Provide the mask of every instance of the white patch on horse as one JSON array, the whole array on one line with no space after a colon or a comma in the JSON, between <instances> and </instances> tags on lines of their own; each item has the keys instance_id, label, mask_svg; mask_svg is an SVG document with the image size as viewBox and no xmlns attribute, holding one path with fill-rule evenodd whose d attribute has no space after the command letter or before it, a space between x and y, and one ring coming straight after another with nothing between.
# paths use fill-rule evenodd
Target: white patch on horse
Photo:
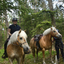
<instances>
[{"instance_id":1,"label":"white patch on horse","mask_svg":"<svg viewBox=\"0 0 64 64\"><path fill-rule=\"evenodd\" d=\"M17 41L17 39L19 31L15 31L11 36L7 45L7 46ZM24 38L26 41L27 35L23 30L22 30L20 34L19 35L19 36Z\"/></svg>"},{"instance_id":2,"label":"white patch on horse","mask_svg":"<svg viewBox=\"0 0 64 64\"><path fill-rule=\"evenodd\" d=\"M9 56L14 57L19 57L19 56L15 50L13 50L12 54Z\"/></svg>"},{"instance_id":3,"label":"white patch on horse","mask_svg":"<svg viewBox=\"0 0 64 64\"><path fill-rule=\"evenodd\" d=\"M27 34L22 30L20 34L20 37L23 37L26 41L27 35Z\"/></svg>"},{"instance_id":4,"label":"white patch on horse","mask_svg":"<svg viewBox=\"0 0 64 64\"><path fill-rule=\"evenodd\" d=\"M15 53L13 53L12 52L11 57L14 57L15 55Z\"/></svg>"},{"instance_id":5,"label":"white patch on horse","mask_svg":"<svg viewBox=\"0 0 64 64\"><path fill-rule=\"evenodd\" d=\"M49 28L47 29L43 32L43 36L49 34L51 31L51 29L52 28L52 32L53 30L57 31L55 27L53 27Z\"/></svg>"}]
</instances>

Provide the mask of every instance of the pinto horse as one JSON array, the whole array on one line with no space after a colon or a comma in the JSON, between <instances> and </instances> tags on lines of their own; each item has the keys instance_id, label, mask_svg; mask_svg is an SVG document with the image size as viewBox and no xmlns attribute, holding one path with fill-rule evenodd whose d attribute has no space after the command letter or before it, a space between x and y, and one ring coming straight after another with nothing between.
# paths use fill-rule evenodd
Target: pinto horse
<instances>
[{"instance_id":1,"label":"pinto horse","mask_svg":"<svg viewBox=\"0 0 64 64\"><path fill-rule=\"evenodd\" d=\"M39 49L42 51L43 57L43 64L47 64L45 62L45 50L49 50L52 63L54 63L52 60L52 54L51 56L52 48L52 37L56 37L60 38L61 36L61 34L57 31L55 27L53 27L46 29L43 33L43 35L39 41L39 44L41 49ZM37 51L37 59L38 57L38 52L39 50L37 50L36 41L34 41L34 36L30 41L30 46L32 50L32 52L34 59L34 63L35 61L35 48Z\"/></svg>"},{"instance_id":2,"label":"pinto horse","mask_svg":"<svg viewBox=\"0 0 64 64\"><path fill-rule=\"evenodd\" d=\"M13 60L16 59L18 63L19 64L23 64L24 60L25 54L30 53L30 48L27 42L27 35L23 30L19 30L19 31L14 32L11 36L7 46L7 52L8 58L10 62L10 64L13 64Z\"/></svg>"}]
</instances>

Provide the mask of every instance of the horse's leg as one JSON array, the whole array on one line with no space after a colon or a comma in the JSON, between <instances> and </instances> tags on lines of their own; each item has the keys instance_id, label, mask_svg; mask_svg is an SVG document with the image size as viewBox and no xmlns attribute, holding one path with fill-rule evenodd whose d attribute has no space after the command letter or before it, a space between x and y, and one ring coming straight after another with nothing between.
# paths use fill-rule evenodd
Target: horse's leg
<instances>
[{"instance_id":1,"label":"horse's leg","mask_svg":"<svg viewBox=\"0 0 64 64\"><path fill-rule=\"evenodd\" d=\"M13 58L8 58L10 63L11 64L13 64Z\"/></svg>"},{"instance_id":2,"label":"horse's leg","mask_svg":"<svg viewBox=\"0 0 64 64\"><path fill-rule=\"evenodd\" d=\"M57 57L57 55L55 55L55 63L53 64L58 64Z\"/></svg>"},{"instance_id":3,"label":"horse's leg","mask_svg":"<svg viewBox=\"0 0 64 64\"><path fill-rule=\"evenodd\" d=\"M37 55L37 61L38 59L38 49L36 53Z\"/></svg>"},{"instance_id":4,"label":"horse's leg","mask_svg":"<svg viewBox=\"0 0 64 64\"><path fill-rule=\"evenodd\" d=\"M21 62L22 60L22 64L24 63L25 55L25 53L22 57Z\"/></svg>"},{"instance_id":5,"label":"horse's leg","mask_svg":"<svg viewBox=\"0 0 64 64\"><path fill-rule=\"evenodd\" d=\"M20 59L16 58L18 64L19 64L19 60Z\"/></svg>"},{"instance_id":6,"label":"horse's leg","mask_svg":"<svg viewBox=\"0 0 64 64\"><path fill-rule=\"evenodd\" d=\"M52 59L52 47L49 51L51 59L51 62L54 63L54 61Z\"/></svg>"},{"instance_id":7,"label":"horse's leg","mask_svg":"<svg viewBox=\"0 0 64 64\"><path fill-rule=\"evenodd\" d=\"M47 64L45 62L45 48L42 49L43 57L43 64Z\"/></svg>"},{"instance_id":8,"label":"horse's leg","mask_svg":"<svg viewBox=\"0 0 64 64\"><path fill-rule=\"evenodd\" d=\"M34 58L34 62L36 62L35 57L35 48L32 48L32 53Z\"/></svg>"},{"instance_id":9,"label":"horse's leg","mask_svg":"<svg viewBox=\"0 0 64 64\"><path fill-rule=\"evenodd\" d=\"M22 64L22 57L19 57L18 60L18 64Z\"/></svg>"},{"instance_id":10,"label":"horse's leg","mask_svg":"<svg viewBox=\"0 0 64 64\"><path fill-rule=\"evenodd\" d=\"M26 55L22 55L18 60L17 58L18 64L23 64L25 56Z\"/></svg>"}]
</instances>

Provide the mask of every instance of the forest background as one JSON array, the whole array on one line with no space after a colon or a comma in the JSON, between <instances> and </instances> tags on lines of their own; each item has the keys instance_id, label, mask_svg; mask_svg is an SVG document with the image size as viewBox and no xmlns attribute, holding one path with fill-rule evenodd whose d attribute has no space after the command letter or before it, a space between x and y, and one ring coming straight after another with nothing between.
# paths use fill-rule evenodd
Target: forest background
<instances>
[{"instance_id":1,"label":"forest background","mask_svg":"<svg viewBox=\"0 0 64 64\"><path fill-rule=\"evenodd\" d=\"M18 17L18 24L21 28L22 30L26 30L26 32L28 36L28 44L30 40L34 35L38 34L42 34L44 30L52 26L56 26L57 30L58 28L59 30L63 37L62 36L64 42L64 33L63 35L64 31L64 1L62 2L57 1L59 0L0 0L0 47L2 47L5 42L5 40L6 40L8 36L7 31L10 24L12 24L12 18L16 17L17 19Z\"/></svg>"},{"instance_id":2,"label":"forest background","mask_svg":"<svg viewBox=\"0 0 64 64\"><path fill-rule=\"evenodd\" d=\"M64 43L64 0L0 0L0 64L9 64L8 61L8 59L4 60L3 58L2 60L2 55L4 51L4 44L6 40L8 37L8 33L7 33L9 25L13 24L12 23L12 18L16 17L17 19L18 17L18 24L21 28L22 30L26 30L26 32L28 36L28 43L29 43L31 38L35 35L40 34L42 34L45 29L46 31L46 29L51 27L52 26L56 26L57 30L58 28L59 30L62 35L62 40ZM25 58L28 58L26 59L25 60L25 64L35 64L33 61L34 60L32 54L28 55L27 54ZM42 64L41 61L42 63L42 52L40 52L39 55L39 59L36 64ZM50 64L50 60L48 56L49 56L49 54L46 50L45 56L48 58L46 60L47 64ZM56 54L53 50L52 53L54 55ZM62 64L62 60L61 63L59 64ZM16 62L13 63L16 64Z\"/></svg>"}]
</instances>

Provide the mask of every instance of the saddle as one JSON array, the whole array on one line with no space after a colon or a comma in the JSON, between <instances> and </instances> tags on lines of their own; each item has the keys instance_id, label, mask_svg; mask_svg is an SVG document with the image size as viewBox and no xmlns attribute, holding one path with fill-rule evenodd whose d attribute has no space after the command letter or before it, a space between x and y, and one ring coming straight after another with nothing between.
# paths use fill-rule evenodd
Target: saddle
<instances>
[{"instance_id":1,"label":"saddle","mask_svg":"<svg viewBox=\"0 0 64 64\"><path fill-rule=\"evenodd\" d=\"M34 41L36 41L36 46L41 49L40 46L39 41L43 35L44 34L39 34L34 36Z\"/></svg>"}]
</instances>

